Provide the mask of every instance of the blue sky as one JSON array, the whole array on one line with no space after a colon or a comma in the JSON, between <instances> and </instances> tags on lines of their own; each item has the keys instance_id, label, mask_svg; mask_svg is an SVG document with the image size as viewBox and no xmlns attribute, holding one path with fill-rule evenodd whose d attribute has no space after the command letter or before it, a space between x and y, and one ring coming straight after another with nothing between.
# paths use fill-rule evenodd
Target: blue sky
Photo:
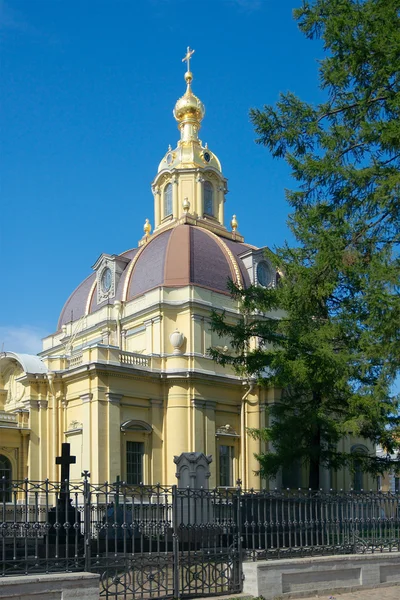
<instances>
[{"instance_id":1,"label":"blue sky","mask_svg":"<svg viewBox=\"0 0 400 600\"><path fill-rule=\"evenodd\" d=\"M58 316L68 295L91 271L91 266L102 252L118 253L137 245L146 216L153 222L153 200L150 185L169 143L175 147L179 134L171 112L176 101L184 92L184 66L181 61L189 44L196 51L191 64L194 75L193 90L207 106L200 137L220 158L230 191L226 203L226 222L235 213L246 241L259 246L280 246L289 235L286 225L288 210L283 190L293 184L285 162L273 161L264 147L257 145L248 114L250 108L275 103L281 91L291 90L307 101L321 101L318 85L318 58L322 58L322 44L304 39L292 17L292 10L301 0L130 0L68 0L0 0L2 47L1 87L3 98L1 113L1 253L3 268L0 305L0 349L32 352L40 350L37 339L56 330Z\"/></svg>"}]
</instances>

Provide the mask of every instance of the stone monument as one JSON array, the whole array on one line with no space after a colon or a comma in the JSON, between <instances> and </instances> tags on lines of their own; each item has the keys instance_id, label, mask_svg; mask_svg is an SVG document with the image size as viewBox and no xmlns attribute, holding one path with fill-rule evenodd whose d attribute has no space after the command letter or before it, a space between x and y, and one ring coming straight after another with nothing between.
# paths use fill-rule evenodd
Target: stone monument
<instances>
[{"instance_id":1,"label":"stone monument","mask_svg":"<svg viewBox=\"0 0 400 600\"><path fill-rule=\"evenodd\" d=\"M181 528L191 525L199 525L212 522L214 509L209 490L210 464L212 461L212 456L199 452L185 452L180 455L174 457L174 462L177 466L176 476L178 480L177 491L177 509L176 513L177 523Z\"/></svg>"}]
</instances>

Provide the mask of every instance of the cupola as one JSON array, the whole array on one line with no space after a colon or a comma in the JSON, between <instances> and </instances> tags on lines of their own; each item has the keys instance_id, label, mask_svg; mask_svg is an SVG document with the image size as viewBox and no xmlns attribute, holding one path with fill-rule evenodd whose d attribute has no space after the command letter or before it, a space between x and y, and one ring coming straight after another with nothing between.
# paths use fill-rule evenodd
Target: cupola
<instances>
[{"instance_id":1,"label":"cupola","mask_svg":"<svg viewBox=\"0 0 400 600\"><path fill-rule=\"evenodd\" d=\"M152 184L155 206L154 230L181 223L184 218L194 218L197 225L214 225L218 228L224 229L224 203L227 190L227 183L222 173L220 161L210 148L199 139L199 132L205 113L205 108L202 102L192 91L193 74L190 70L190 61L194 51L189 48L183 60L187 66L187 70L184 76L186 84L186 92L179 98L174 107L173 114L178 124L180 135L176 148L169 147L158 167L158 173Z\"/></svg>"}]
</instances>

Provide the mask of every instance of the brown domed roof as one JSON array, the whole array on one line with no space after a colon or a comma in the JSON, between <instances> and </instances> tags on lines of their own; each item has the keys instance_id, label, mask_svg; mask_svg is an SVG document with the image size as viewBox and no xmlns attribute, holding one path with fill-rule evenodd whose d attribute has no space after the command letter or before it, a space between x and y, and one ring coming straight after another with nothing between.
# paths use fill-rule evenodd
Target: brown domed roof
<instances>
[{"instance_id":1,"label":"brown domed roof","mask_svg":"<svg viewBox=\"0 0 400 600\"><path fill-rule=\"evenodd\" d=\"M115 295L112 299L97 303L96 285L96 273L92 274L80 284L68 299L61 313L58 325L59 330L63 324L94 312L108 302L112 304L118 299L127 302L157 287L180 287L190 285L200 286L220 293L229 294L227 285L229 278L245 287L250 285L249 277L239 255L249 249L249 245L222 238L201 227L186 224L182 224L152 236L148 242L138 249L129 250L119 256L130 259L118 281Z\"/></svg>"}]
</instances>

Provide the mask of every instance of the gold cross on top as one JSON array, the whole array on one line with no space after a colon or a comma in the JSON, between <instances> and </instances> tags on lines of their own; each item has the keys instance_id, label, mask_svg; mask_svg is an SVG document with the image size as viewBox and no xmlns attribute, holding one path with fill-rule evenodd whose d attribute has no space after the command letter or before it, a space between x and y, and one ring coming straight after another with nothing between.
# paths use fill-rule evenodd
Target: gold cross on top
<instances>
[{"instance_id":1,"label":"gold cross on top","mask_svg":"<svg viewBox=\"0 0 400 600\"><path fill-rule=\"evenodd\" d=\"M195 50L191 50L189 46L187 48L187 52L185 56L182 60L182 62L185 62L186 60L187 67L187 71L190 72L190 60L192 55L194 54Z\"/></svg>"}]
</instances>

